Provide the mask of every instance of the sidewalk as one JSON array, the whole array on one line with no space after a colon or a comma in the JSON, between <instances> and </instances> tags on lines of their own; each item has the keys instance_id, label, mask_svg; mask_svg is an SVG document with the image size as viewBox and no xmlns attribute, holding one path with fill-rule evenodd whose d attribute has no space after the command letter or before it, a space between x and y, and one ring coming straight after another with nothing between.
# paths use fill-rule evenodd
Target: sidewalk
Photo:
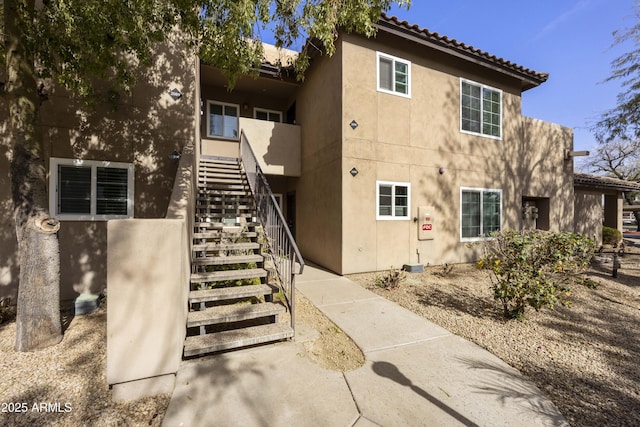
<instances>
[{"instance_id":1,"label":"sidewalk","mask_svg":"<svg viewBox=\"0 0 640 427\"><path fill-rule=\"evenodd\" d=\"M342 373L322 369L305 357L301 342L313 338L313 331L298 328L296 341L184 362L177 375L176 385L163 426L221 426L423 426L543 426L568 425L551 402L532 384L499 359L476 345L465 340L344 278L307 265L304 274L297 278L297 289L352 338L365 354L365 365L354 371Z\"/></svg>"}]
</instances>

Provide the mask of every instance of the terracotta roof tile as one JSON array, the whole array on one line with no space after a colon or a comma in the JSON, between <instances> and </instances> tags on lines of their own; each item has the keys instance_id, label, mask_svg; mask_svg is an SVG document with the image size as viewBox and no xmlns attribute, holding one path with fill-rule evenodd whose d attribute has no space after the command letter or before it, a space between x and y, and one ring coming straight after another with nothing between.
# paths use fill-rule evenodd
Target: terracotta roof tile
<instances>
[{"instance_id":1,"label":"terracotta roof tile","mask_svg":"<svg viewBox=\"0 0 640 427\"><path fill-rule=\"evenodd\" d=\"M506 71L510 71L526 81L523 84L523 90L537 86L548 79L548 73L539 72L535 71L488 53L472 46L440 34L436 32L432 32L425 28L421 28L417 25L410 24L406 21L401 21L395 16L390 17L383 13L378 23L378 28L383 30L394 28L399 30L406 36L410 35L418 38L425 42L456 52L476 62Z\"/></svg>"},{"instance_id":2,"label":"terracotta roof tile","mask_svg":"<svg viewBox=\"0 0 640 427\"><path fill-rule=\"evenodd\" d=\"M582 173L574 173L574 186L577 187L614 190L621 191L640 191L640 183L613 178L593 175Z\"/></svg>"}]
</instances>

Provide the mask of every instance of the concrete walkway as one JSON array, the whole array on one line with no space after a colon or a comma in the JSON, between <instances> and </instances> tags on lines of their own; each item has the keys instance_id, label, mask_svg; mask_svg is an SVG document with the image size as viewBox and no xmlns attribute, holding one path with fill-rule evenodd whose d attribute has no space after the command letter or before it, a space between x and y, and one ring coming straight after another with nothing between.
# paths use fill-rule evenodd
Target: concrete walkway
<instances>
[{"instance_id":1,"label":"concrete walkway","mask_svg":"<svg viewBox=\"0 0 640 427\"><path fill-rule=\"evenodd\" d=\"M568 425L555 407L536 387L499 359L481 348L344 278L306 265L304 274L297 278L297 289L352 338L364 352L366 361L363 367L344 374L320 368L305 356L303 342L314 337L314 331L298 327L296 341L184 362L177 375L175 389L163 425L168 426L428 426L545 426Z\"/></svg>"}]
</instances>

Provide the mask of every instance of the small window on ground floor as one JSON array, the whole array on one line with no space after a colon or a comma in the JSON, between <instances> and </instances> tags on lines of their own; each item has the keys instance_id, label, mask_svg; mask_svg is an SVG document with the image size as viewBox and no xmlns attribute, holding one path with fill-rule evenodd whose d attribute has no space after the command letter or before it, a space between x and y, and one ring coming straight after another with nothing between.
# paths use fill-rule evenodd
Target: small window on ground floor
<instances>
[{"instance_id":1,"label":"small window on ground floor","mask_svg":"<svg viewBox=\"0 0 640 427\"><path fill-rule=\"evenodd\" d=\"M492 232L501 230L502 190L498 189L461 188L461 212L460 216L461 232L461 241L467 241L476 240L487 236Z\"/></svg>"},{"instance_id":2,"label":"small window on ground floor","mask_svg":"<svg viewBox=\"0 0 640 427\"><path fill-rule=\"evenodd\" d=\"M409 219L410 205L410 183L399 182L377 181L377 192L376 196L377 204L376 218L379 220L404 220Z\"/></svg>"},{"instance_id":3,"label":"small window on ground floor","mask_svg":"<svg viewBox=\"0 0 640 427\"><path fill-rule=\"evenodd\" d=\"M53 216L62 220L103 220L127 218L133 218L134 172L133 164L116 162L50 158L50 211Z\"/></svg>"}]
</instances>

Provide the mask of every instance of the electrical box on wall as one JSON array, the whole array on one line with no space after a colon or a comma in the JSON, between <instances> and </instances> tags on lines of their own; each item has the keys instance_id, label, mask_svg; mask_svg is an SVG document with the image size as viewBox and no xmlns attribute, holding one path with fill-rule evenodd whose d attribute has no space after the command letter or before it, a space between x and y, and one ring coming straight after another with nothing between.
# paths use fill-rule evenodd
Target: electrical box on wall
<instances>
[{"instance_id":1,"label":"electrical box on wall","mask_svg":"<svg viewBox=\"0 0 640 427\"><path fill-rule=\"evenodd\" d=\"M419 206L418 209L418 240L433 240L435 236L434 209L432 206Z\"/></svg>"}]
</instances>

